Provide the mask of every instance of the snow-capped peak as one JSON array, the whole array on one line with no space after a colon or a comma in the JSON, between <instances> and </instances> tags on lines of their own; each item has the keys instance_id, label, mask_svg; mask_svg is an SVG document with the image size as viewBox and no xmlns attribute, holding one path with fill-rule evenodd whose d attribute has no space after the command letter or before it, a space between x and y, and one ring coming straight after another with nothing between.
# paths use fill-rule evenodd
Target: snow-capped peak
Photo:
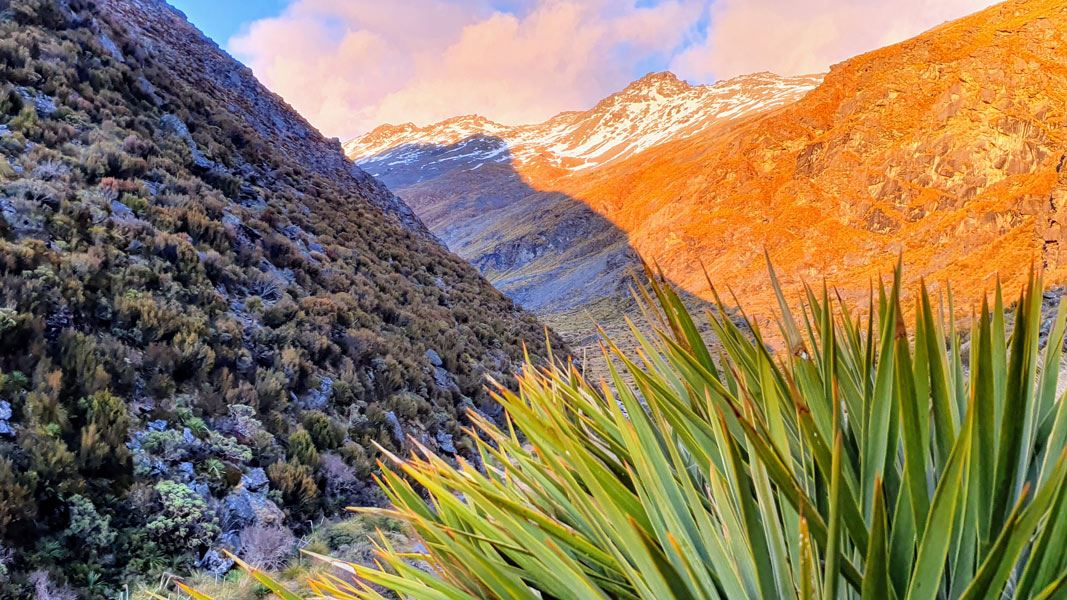
<instances>
[{"instance_id":1,"label":"snow-capped peak","mask_svg":"<svg viewBox=\"0 0 1067 600\"><path fill-rule=\"evenodd\" d=\"M537 125L506 126L477 115L459 116L421 128L410 124L382 126L345 144L346 155L374 173L389 165L411 164L420 148L442 149L476 138L482 141L460 155L476 163L505 160L538 161L554 167L575 171L597 166L636 154L655 145L692 136L716 124L772 109L796 101L821 82L822 75L781 77L772 73L755 73L707 85L691 85L668 71L648 74L602 100L589 111L562 113ZM493 139L500 143L485 143Z\"/></svg>"},{"instance_id":2,"label":"snow-capped peak","mask_svg":"<svg viewBox=\"0 0 1067 600\"><path fill-rule=\"evenodd\" d=\"M670 96L687 91L694 86L680 79L673 73L668 71L650 73L630 83L620 94L625 95L640 95L657 94L665 96Z\"/></svg>"}]
</instances>

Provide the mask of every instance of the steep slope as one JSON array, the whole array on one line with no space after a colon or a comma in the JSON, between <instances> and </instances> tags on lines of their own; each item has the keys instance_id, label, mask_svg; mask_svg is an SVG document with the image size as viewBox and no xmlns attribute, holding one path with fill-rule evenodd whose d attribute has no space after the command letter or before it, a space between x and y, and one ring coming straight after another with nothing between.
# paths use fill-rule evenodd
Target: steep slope
<instances>
[{"instance_id":1,"label":"steep slope","mask_svg":"<svg viewBox=\"0 0 1067 600\"><path fill-rule=\"evenodd\" d=\"M285 532L347 505L376 501L369 478L376 453L373 444L404 451L409 435L442 452L473 457L460 429L466 407L490 407L483 388L487 374L509 383L526 341L535 357L545 355L543 327L432 237L402 202L343 157L338 143L325 138L160 0L2 0L0 4L0 598L61 597L64 585L81 589L88 598L115 597L123 582L198 565L222 571L227 563L210 549L222 545L240 552L266 529L284 545Z\"/></svg>"},{"instance_id":2,"label":"steep slope","mask_svg":"<svg viewBox=\"0 0 1067 600\"><path fill-rule=\"evenodd\" d=\"M1032 260L1044 266L1053 282L1067 278L1066 255L1062 254L1067 152L1067 5L1055 0L1011 1L932 30L909 41L857 57L834 67L819 87L794 104L744 121L732 129L711 131L619 161L580 179L572 178L559 188L616 224L643 256L657 259L671 278L703 296L708 292L700 264L765 315L773 304L764 282L763 248L767 249L792 290L802 277L812 283L825 276L847 295L866 292L869 277L886 271L901 254L909 277L936 282L949 277L956 283L963 307L999 273L1015 286Z\"/></svg>"},{"instance_id":3,"label":"steep slope","mask_svg":"<svg viewBox=\"0 0 1067 600\"><path fill-rule=\"evenodd\" d=\"M410 204L438 237L518 302L538 313L578 346L596 344L588 312L602 321L620 320L619 315L633 308L629 303L629 274L640 265L626 234L582 202L560 191L569 179L581 179L660 144L726 128L749 115L763 113L796 100L819 83L821 76L782 78L765 72L705 86L691 86L670 73L654 73L638 80L587 111L563 113L542 124L507 127L477 116L459 117L422 128L413 125L383 126L344 145L347 154L377 176Z\"/></svg>"}]
</instances>

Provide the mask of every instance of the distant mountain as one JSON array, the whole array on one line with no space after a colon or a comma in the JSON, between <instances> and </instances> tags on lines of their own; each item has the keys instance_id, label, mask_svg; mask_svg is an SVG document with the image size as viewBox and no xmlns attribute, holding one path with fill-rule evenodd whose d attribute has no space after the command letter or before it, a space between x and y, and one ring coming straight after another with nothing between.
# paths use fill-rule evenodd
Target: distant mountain
<instances>
[{"instance_id":1,"label":"distant mountain","mask_svg":"<svg viewBox=\"0 0 1067 600\"><path fill-rule=\"evenodd\" d=\"M704 272L730 288L760 317L769 316L775 304L765 284L764 249L773 258L788 289L826 277L846 298L865 295L870 278L886 271L901 255L908 280L955 281L959 306L965 306L1000 273L1014 287L1032 261L1044 267L1052 282L1067 280L1064 224L1067 220L1067 53L1067 7L1055 0L1013 0L936 28L913 39L838 63L826 76L784 79L762 74L709 86L689 86L668 75L650 75L586 112L562 114L544 124L509 128L468 117L426 127L381 128L344 146L349 155L406 199L434 232L520 302L528 302L527 279L515 278L526 268L549 274L531 284L553 281L551 262L577 249L564 242L542 244L541 258L518 268L485 269L486 259L516 243L513 229L538 230L546 195L557 199L551 222L572 220L562 214L582 214L611 227L614 240L626 240L626 253L657 261L668 277L699 297L711 296ZM510 169L525 188L499 184L500 169ZM602 254L591 250L583 258L594 272ZM544 315L554 312L529 304Z\"/></svg>"},{"instance_id":2,"label":"distant mountain","mask_svg":"<svg viewBox=\"0 0 1067 600\"><path fill-rule=\"evenodd\" d=\"M668 71L647 75L601 101L589 111L562 113L541 124L507 127L478 116L462 116L424 127L411 124L381 126L369 133L344 144L345 153L372 173L389 178L394 171L415 169L420 160L417 155L404 152L405 147L428 144L454 147L453 152L437 157L430 165L461 159L465 163L501 162L507 159L523 165L574 171L589 169L632 156L650 147L672 140L684 139L729 122L791 103L815 87L822 78L817 75L783 78L770 73L757 73L709 85L691 86ZM496 137L502 144L466 148L462 141Z\"/></svg>"},{"instance_id":3,"label":"distant mountain","mask_svg":"<svg viewBox=\"0 0 1067 600\"><path fill-rule=\"evenodd\" d=\"M401 453L411 448L410 437L439 452L478 461L462 429L468 408L498 414L484 389L487 375L512 384L526 343L536 360L546 357L544 327L438 242L404 203L343 156L339 142L328 140L161 0L0 0L0 598L56 597L112 598L141 580L200 567L222 574L231 563L215 551L222 546L241 554L266 534L283 554L292 549L293 535L348 505L382 501L372 481L378 444Z\"/></svg>"},{"instance_id":4,"label":"distant mountain","mask_svg":"<svg viewBox=\"0 0 1067 600\"><path fill-rule=\"evenodd\" d=\"M819 83L821 76L781 77L764 72L704 86L690 85L669 72L648 74L586 111L563 113L541 124L507 127L477 116L458 117L425 127L384 125L343 145L348 156L388 185L412 207L440 239L521 304L537 312L580 345L593 343L590 312L600 320L616 321L628 306L630 272L641 267L625 233L582 201L560 191L569 181L596 178L598 172L663 144L729 128L744 118L778 109L802 97Z\"/></svg>"}]
</instances>

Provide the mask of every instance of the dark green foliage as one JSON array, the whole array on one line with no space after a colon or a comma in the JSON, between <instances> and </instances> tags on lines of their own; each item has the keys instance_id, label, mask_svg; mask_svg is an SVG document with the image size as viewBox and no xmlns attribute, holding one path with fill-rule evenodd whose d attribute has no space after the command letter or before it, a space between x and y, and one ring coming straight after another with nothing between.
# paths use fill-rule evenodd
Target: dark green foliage
<instances>
[{"instance_id":1,"label":"dark green foliage","mask_svg":"<svg viewBox=\"0 0 1067 600\"><path fill-rule=\"evenodd\" d=\"M78 459L79 468L84 472L110 476L113 484L124 480L131 472L132 465L130 452L126 445L130 420L125 403L122 399L107 392L98 392L79 401L79 406L84 412L84 424L81 430Z\"/></svg>"},{"instance_id":2,"label":"dark green foliage","mask_svg":"<svg viewBox=\"0 0 1067 600\"><path fill-rule=\"evenodd\" d=\"M216 518L209 510L203 498L187 486L178 482L164 480L155 485L155 490L158 496L158 509L144 527L147 535L165 548L177 551L199 548L212 542L219 531Z\"/></svg>"},{"instance_id":3,"label":"dark green foliage","mask_svg":"<svg viewBox=\"0 0 1067 600\"><path fill-rule=\"evenodd\" d=\"M110 549L116 538L116 534L110 527L110 518L99 513L91 501L79 495L73 495L68 502L69 524L64 534L71 546L80 547L85 551L95 556L109 553Z\"/></svg>"},{"instance_id":4,"label":"dark green foliage","mask_svg":"<svg viewBox=\"0 0 1067 600\"><path fill-rule=\"evenodd\" d=\"M319 463L319 455L315 445L308 431L299 426L289 437L288 444L288 455L294 460L302 464L312 468L316 467Z\"/></svg>"},{"instance_id":5,"label":"dark green foliage","mask_svg":"<svg viewBox=\"0 0 1067 600\"><path fill-rule=\"evenodd\" d=\"M26 474L18 473L14 470L12 461L5 457L0 457L0 534L17 531L20 525L24 526L34 515L36 511L36 507L32 493L32 482Z\"/></svg>"},{"instance_id":6,"label":"dark green foliage","mask_svg":"<svg viewBox=\"0 0 1067 600\"><path fill-rule=\"evenodd\" d=\"M106 14L108 2L11 0L0 7L0 398L12 412L0 434L0 547L14 549L0 599L30 595L30 572L45 570L56 585L86 590L86 598L113 597L121 583L194 564L225 522L209 510L239 488L242 475L263 467L270 478L268 497L278 501L294 529L331 510L361 501L363 485L327 485L326 471L369 479L376 457L374 441L399 452L397 431L452 435L462 453L463 406L485 406L484 375L508 382L525 338L534 356L545 356L542 328L443 247L370 202L380 191L341 167L312 167L299 148L285 150L197 79L205 69L185 51L219 52L191 36L179 52L159 41L141 45L122 14ZM426 357L433 348L454 381L444 386ZM156 22L161 35L183 35L183 22ZM246 100L262 102L267 92L254 90ZM153 3L123 5L136 12Z\"/></svg>"},{"instance_id":7,"label":"dark green foliage","mask_svg":"<svg viewBox=\"0 0 1067 600\"><path fill-rule=\"evenodd\" d=\"M268 467L267 471L272 487L279 492L284 505L290 506L296 515L306 515L319 495L319 489L312 475L312 468L303 463L293 460L276 462Z\"/></svg>"},{"instance_id":8,"label":"dark green foliage","mask_svg":"<svg viewBox=\"0 0 1067 600\"><path fill-rule=\"evenodd\" d=\"M308 411L303 417L303 424L315 447L326 449L336 449L343 443L346 434L345 429L337 422L321 411Z\"/></svg>"}]
</instances>

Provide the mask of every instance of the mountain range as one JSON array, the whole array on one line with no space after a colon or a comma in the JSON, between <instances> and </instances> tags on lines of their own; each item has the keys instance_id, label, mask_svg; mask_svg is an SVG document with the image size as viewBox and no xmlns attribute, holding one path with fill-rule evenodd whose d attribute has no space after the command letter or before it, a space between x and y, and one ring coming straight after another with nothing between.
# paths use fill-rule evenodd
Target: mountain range
<instances>
[{"instance_id":1,"label":"mountain range","mask_svg":"<svg viewBox=\"0 0 1067 600\"><path fill-rule=\"evenodd\" d=\"M387 177L401 165L413 165L420 162L420 156L399 151L407 146L427 144L457 147L454 152L437 157L433 164L457 160L476 165L503 161L503 146L511 159L526 166L570 172L594 168L629 157L668 141L689 138L721 125L792 103L819 84L821 76L780 77L767 72L739 77L711 85L690 85L669 71L649 74L599 102L590 110L561 113L542 123L508 127L476 115L460 116L424 127L411 124L381 126L344 144L345 153L379 177ZM473 138L499 138L503 143L494 147L463 147L458 144Z\"/></svg>"},{"instance_id":2,"label":"mountain range","mask_svg":"<svg viewBox=\"0 0 1067 600\"><path fill-rule=\"evenodd\" d=\"M624 334L621 316L635 312L629 297L631 275L642 266L624 231L578 198L563 191L569 181L593 178L604 169L640 156L672 140L685 140L727 129L748 118L791 104L817 86L822 76L782 77L763 72L705 86L690 85L668 72L648 74L586 111L562 113L541 124L507 127L477 116L459 117L424 127L384 125L343 145L348 156L400 195L448 247L477 266L497 287L550 323L577 347L595 346L594 320Z\"/></svg>"},{"instance_id":3,"label":"mountain range","mask_svg":"<svg viewBox=\"0 0 1067 600\"><path fill-rule=\"evenodd\" d=\"M765 284L765 252L773 259L788 290L798 290L800 281L828 280L846 297L865 294L870 278L886 273L901 256L909 279L952 280L966 305L1000 273L1014 286L1021 283L1018 265L1036 261L1055 282L1067 277L1060 251L1064 219L1067 83L1066 6L1051 0L1009 1L902 42L834 65L825 76L784 78L762 73L706 86L690 86L668 73L649 75L583 113L565 113L539 125L504 127L477 117L461 117L426 127L383 126L344 145L349 156L388 185L419 214L434 233L509 294L567 333L569 320L555 317L562 310L622 291L610 286L637 256L657 263L669 278L698 297L710 298L708 279L726 282L760 317L769 318L775 303ZM566 275L581 269L602 274L605 285L573 294ZM576 223L588 223L579 235L564 235ZM589 242L600 235L612 243Z\"/></svg>"},{"instance_id":4,"label":"mountain range","mask_svg":"<svg viewBox=\"0 0 1067 600\"><path fill-rule=\"evenodd\" d=\"M514 388L523 365L595 350L598 322L618 338L638 311L630 295L631 273L653 262L695 308L708 307L714 281L729 304L739 298L760 326L777 308L765 274L768 255L790 295L824 279L845 299L861 297L901 258L907 281L952 279L963 309L1000 274L1010 287L1022 284L1030 261L1042 267L1050 285L1067 280L1067 9L1062 0L1013 0L833 66L827 74L790 77L761 73L695 86L669 73L652 73L583 111L565 112L539 124L503 125L476 115L429 125L385 125L345 144L327 138L162 0L0 0L0 598L116 598L125 584L198 569L219 578L235 564L218 549L262 556L264 538L285 561L296 551L296 538L348 506L381 504L386 500L373 482L378 457L424 448L450 462L482 463L468 430L472 411L493 420L503 416L485 382Z\"/></svg>"}]
</instances>

